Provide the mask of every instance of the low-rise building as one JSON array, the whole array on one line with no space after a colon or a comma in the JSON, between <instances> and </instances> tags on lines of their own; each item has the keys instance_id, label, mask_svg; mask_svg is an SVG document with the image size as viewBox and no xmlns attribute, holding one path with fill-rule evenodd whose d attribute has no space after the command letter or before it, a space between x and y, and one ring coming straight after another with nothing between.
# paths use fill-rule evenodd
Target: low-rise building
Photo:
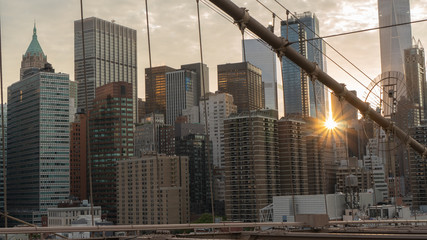
<instances>
[{"instance_id":1,"label":"low-rise building","mask_svg":"<svg viewBox=\"0 0 427 240\"><path fill-rule=\"evenodd\" d=\"M83 204L73 204L61 205L57 208L48 208L47 213L48 211L48 227L63 226L71 226L72 222L78 219L82 215L91 215L91 206L86 202L88 201L83 201ZM93 212L94 218L101 218L101 206L93 206Z\"/></svg>"}]
</instances>

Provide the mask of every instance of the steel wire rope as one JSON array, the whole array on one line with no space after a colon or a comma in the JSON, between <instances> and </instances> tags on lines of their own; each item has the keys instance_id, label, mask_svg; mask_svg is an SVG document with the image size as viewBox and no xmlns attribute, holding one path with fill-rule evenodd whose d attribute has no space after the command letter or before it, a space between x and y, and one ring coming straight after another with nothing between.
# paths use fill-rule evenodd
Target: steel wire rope
<instances>
[{"instance_id":1,"label":"steel wire rope","mask_svg":"<svg viewBox=\"0 0 427 240\"><path fill-rule=\"evenodd\" d=\"M403 25L413 24L427 21L427 19L423 19L421 20L417 20L409 22L395 24L384 26L371 28L358 30L336 34L328 35L320 37L321 36L314 38L304 40L307 41L322 39L335 37L353 34L365 32L367 31L378 30L385 28L395 27ZM291 43L293 43L292 41Z\"/></svg>"},{"instance_id":2,"label":"steel wire rope","mask_svg":"<svg viewBox=\"0 0 427 240\"><path fill-rule=\"evenodd\" d=\"M94 220L94 211L93 207L94 203L93 194L92 171L92 161L91 157L90 138L90 126L88 102L87 78L86 73L86 55L85 48L84 29L83 6L83 0L80 0L81 28L82 36L81 34L82 42L83 65L84 84L85 104L85 113L86 117L85 121L86 127L86 147L87 151L86 154L87 160L87 164L89 172L88 174L89 176L90 201L91 223L93 227L95 225Z\"/></svg>"},{"instance_id":3,"label":"steel wire rope","mask_svg":"<svg viewBox=\"0 0 427 240\"><path fill-rule=\"evenodd\" d=\"M151 82L152 78L152 62L151 41L150 32L149 19L149 15L148 0L145 0L146 14L147 39L149 58L149 67L148 82L150 83L151 87L151 92L154 96L154 101L155 103L156 99L154 88L154 84ZM152 113L153 129L153 145L156 162L156 169L158 173L160 171L158 151L160 146L158 146L159 142L157 139L157 135L158 131L156 123L156 111L154 108ZM157 181L159 184L160 180L160 174L157 174Z\"/></svg>"},{"instance_id":4,"label":"steel wire rope","mask_svg":"<svg viewBox=\"0 0 427 240\"><path fill-rule=\"evenodd\" d=\"M207 155L208 170L210 179L210 186L211 204L212 222L215 223L215 210L214 206L213 185L214 181L213 180L213 175L212 173L213 169L210 152L210 142L208 122L207 105L206 100L207 100L205 84L204 67L203 49L202 40L201 24L200 13L200 6L199 1L201 0L196 0L197 10L198 28L198 32L200 51L200 61L201 59L200 68L201 76L203 92L204 109L205 127L205 134L206 138L205 140Z\"/></svg>"},{"instance_id":5,"label":"steel wire rope","mask_svg":"<svg viewBox=\"0 0 427 240\"><path fill-rule=\"evenodd\" d=\"M323 181L322 185L324 198L325 210L326 215L328 215L327 197L326 194L326 166L324 162L323 165L323 169L322 173L323 177L322 178ZM316 94L316 93L315 89L314 92L313 90L315 102L314 100L315 105L316 119L319 120L318 109ZM310 76L313 86L315 86L315 80L314 76ZM328 140L326 139L325 139L326 141ZM332 137L332 132L331 135ZM325 117L326 119L326 116Z\"/></svg>"},{"instance_id":6,"label":"steel wire rope","mask_svg":"<svg viewBox=\"0 0 427 240\"><path fill-rule=\"evenodd\" d=\"M208 7L226 20L233 24L235 24L234 20L230 17L227 15L222 13L222 11L218 9L215 5L211 4L209 1L203 0L199 0L204 4ZM250 31L246 29L245 28L245 32L253 38L257 40L259 42L263 44L263 45L271 50L273 50L267 43L258 37Z\"/></svg>"}]
</instances>

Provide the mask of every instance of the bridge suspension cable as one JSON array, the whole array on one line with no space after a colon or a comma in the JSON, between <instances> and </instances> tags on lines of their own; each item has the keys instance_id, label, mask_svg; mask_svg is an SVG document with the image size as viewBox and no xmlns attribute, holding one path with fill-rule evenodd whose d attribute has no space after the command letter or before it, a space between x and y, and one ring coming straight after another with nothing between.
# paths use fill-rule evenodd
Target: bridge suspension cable
<instances>
[{"instance_id":1,"label":"bridge suspension cable","mask_svg":"<svg viewBox=\"0 0 427 240\"><path fill-rule=\"evenodd\" d=\"M213 168L211 159L210 148L209 126L208 125L207 103L206 100L207 100L205 84L204 67L203 49L202 40L201 24L200 11L200 7L199 0L196 0L197 9L198 31L199 42L200 50L200 69L201 79L203 91L204 111L205 127L205 138L206 146L205 148L207 152L206 156L207 156L208 169L210 182L210 190L211 204L212 222L215 223L215 209L214 205L213 186L214 181L213 180L213 176L212 172Z\"/></svg>"},{"instance_id":2,"label":"bridge suspension cable","mask_svg":"<svg viewBox=\"0 0 427 240\"><path fill-rule=\"evenodd\" d=\"M265 27L255 19L250 16L246 9L239 7L229 0L209 0L214 4L232 17L237 22L241 22L245 23L246 27L273 47L279 56L285 56L290 60L299 66L309 74L317 77L317 79L332 90L336 96L344 98L350 104L358 109L365 117L369 117L383 128L390 131L394 132L398 138L411 146L418 153L423 156L427 156L427 150L424 145L421 144L411 137L404 131L370 107L369 103L366 103L360 99L354 94L348 91L344 84L338 82L319 68L316 64L311 62L291 47L288 40L277 36Z\"/></svg>"},{"instance_id":3,"label":"bridge suspension cable","mask_svg":"<svg viewBox=\"0 0 427 240\"><path fill-rule=\"evenodd\" d=\"M86 61L85 46L84 29L83 4L83 0L80 0L81 29L82 35L82 39L83 67L84 83L85 105L85 113L86 117L85 121L86 127L86 145L87 153L86 151L87 161L89 181L90 208L91 216L91 223L93 227L95 225L94 218L94 211L93 207L94 203L93 199L92 168L91 154L90 141L89 111L88 104L87 78L86 73Z\"/></svg>"}]
</instances>

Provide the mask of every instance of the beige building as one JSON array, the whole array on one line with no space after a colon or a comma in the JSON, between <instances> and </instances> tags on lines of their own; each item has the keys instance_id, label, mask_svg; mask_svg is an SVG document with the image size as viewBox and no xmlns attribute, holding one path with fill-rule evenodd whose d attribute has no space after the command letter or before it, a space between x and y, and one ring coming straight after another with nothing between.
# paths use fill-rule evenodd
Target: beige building
<instances>
[{"instance_id":1,"label":"beige building","mask_svg":"<svg viewBox=\"0 0 427 240\"><path fill-rule=\"evenodd\" d=\"M188 157L159 155L157 156L153 154L118 162L117 171L118 176L117 189L117 208L118 224L177 224L189 222L189 174Z\"/></svg>"},{"instance_id":2,"label":"beige building","mask_svg":"<svg viewBox=\"0 0 427 240\"><path fill-rule=\"evenodd\" d=\"M307 160L307 147L305 135L306 133L306 122L299 118L287 117L289 118L283 118L278 121L278 135L279 151L281 195L308 195L308 183Z\"/></svg>"},{"instance_id":3,"label":"beige building","mask_svg":"<svg viewBox=\"0 0 427 240\"><path fill-rule=\"evenodd\" d=\"M259 221L259 210L267 205L272 203L273 196L278 196L280 192L279 185L279 169L277 135L277 110L257 110L250 113L233 114L224 121L224 129L225 171L225 208L227 220L232 221L239 221L254 222Z\"/></svg>"}]
</instances>

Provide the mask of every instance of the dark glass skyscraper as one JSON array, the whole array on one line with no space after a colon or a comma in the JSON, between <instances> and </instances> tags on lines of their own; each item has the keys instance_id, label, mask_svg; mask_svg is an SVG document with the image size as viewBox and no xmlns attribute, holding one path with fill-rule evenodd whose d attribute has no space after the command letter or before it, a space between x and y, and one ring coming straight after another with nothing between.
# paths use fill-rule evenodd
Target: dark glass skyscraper
<instances>
[{"instance_id":1,"label":"dark glass skyscraper","mask_svg":"<svg viewBox=\"0 0 427 240\"><path fill-rule=\"evenodd\" d=\"M381 67L382 73L390 71L395 71L404 73L404 63L403 58L404 50L411 47L412 30L410 24L386 28L379 29L381 57ZM378 8L379 26L381 27L403 23L411 22L410 13L410 5L409 0L378 0Z\"/></svg>"},{"instance_id":2,"label":"dark glass skyscraper","mask_svg":"<svg viewBox=\"0 0 427 240\"><path fill-rule=\"evenodd\" d=\"M121 82L113 82L96 89L96 96L93 103L93 109L90 113L90 152L92 167L93 189L93 204L102 207L103 215L112 221L116 222L117 213L116 198L116 166L119 161L132 157L134 149L133 144L133 119L132 121L133 98L132 91L133 87L131 83Z\"/></svg>"},{"instance_id":3,"label":"dark glass skyscraper","mask_svg":"<svg viewBox=\"0 0 427 240\"><path fill-rule=\"evenodd\" d=\"M295 114L305 116L310 116L315 117L317 112L321 117L326 115L327 101L326 90L323 84L317 81L315 82L314 87L309 77L302 69L285 57L283 57L283 83L285 103L285 114ZM305 12L301 14L297 14L298 19L290 18L288 22L284 21L281 22L281 35L294 44L290 45L297 51L311 61L316 63L320 69L325 70L325 64L322 52L326 51L321 39L305 41L306 40L316 38L319 33L319 21L314 13L309 12ZM316 104L318 109L315 108Z\"/></svg>"},{"instance_id":4,"label":"dark glass skyscraper","mask_svg":"<svg viewBox=\"0 0 427 240\"><path fill-rule=\"evenodd\" d=\"M218 65L218 91L224 93L228 93L232 95L234 99L234 103L237 107L237 111L240 112L252 110L256 110L265 108L265 99L262 81L262 71L257 67L248 62L240 62L242 63L237 63Z\"/></svg>"},{"instance_id":5,"label":"dark glass skyscraper","mask_svg":"<svg viewBox=\"0 0 427 240\"><path fill-rule=\"evenodd\" d=\"M22 80L13 84L8 89L8 127L8 166L7 173L8 203L9 211L13 216L35 224L41 224L41 217L47 214L47 209L54 207L59 203L68 199L70 183L70 159L69 152L70 144L69 137L69 75L62 73L54 73L52 68L40 69L35 68L25 71Z\"/></svg>"},{"instance_id":6,"label":"dark glass skyscraper","mask_svg":"<svg viewBox=\"0 0 427 240\"><path fill-rule=\"evenodd\" d=\"M92 109L93 100L95 97L95 89L112 82L127 82L132 84L133 104L133 120L136 124L137 112L137 53L136 30L116 24L116 23L93 17L83 19L84 23L85 52L88 99L88 108ZM75 45L74 57L75 65L75 79L78 83L78 108L85 108L85 94L82 39L81 20L74 21Z\"/></svg>"}]
</instances>

